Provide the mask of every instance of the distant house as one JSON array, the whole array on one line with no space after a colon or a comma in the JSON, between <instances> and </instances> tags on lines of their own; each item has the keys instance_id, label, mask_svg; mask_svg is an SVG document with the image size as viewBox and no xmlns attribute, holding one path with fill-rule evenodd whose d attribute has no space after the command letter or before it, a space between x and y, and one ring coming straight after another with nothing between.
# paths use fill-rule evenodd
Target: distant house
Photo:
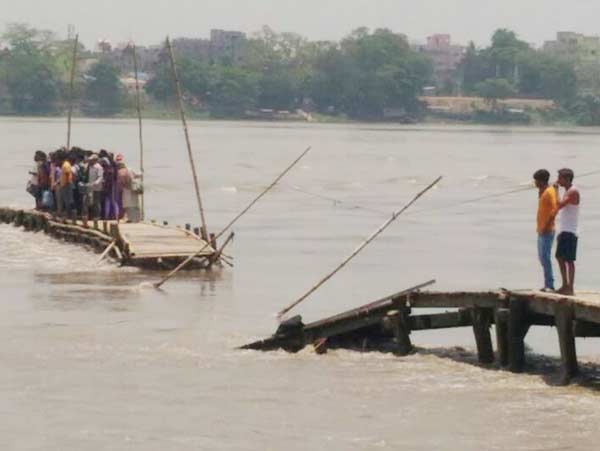
<instances>
[{"instance_id":1,"label":"distant house","mask_svg":"<svg viewBox=\"0 0 600 451\"><path fill-rule=\"evenodd\" d=\"M136 81L135 76L126 76L128 77L123 77L119 79L123 87L128 94L135 94L136 90ZM143 94L143 90L148 81L139 79L139 83L140 89Z\"/></svg>"},{"instance_id":2,"label":"distant house","mask_svg":"<svg viewBox=\"0 0 600 451\"><path fill-rule=\"evenodd\" d=\"M435 82L438 87L442 86L450 80L455 79L456 71L464 56L466 50L465 46L453 44L451 40L451 35L447 34L435 34L427 37L427 44L415 45L414 48L415 50L426 55L431 59L433 66L433 74Z\"/></svg>"},{"instance_id":3,"label":"distant house","mask_svg":"<svg viewBox=\"0 0 600 451\"><path fill-rule=\"evenodd\" d=\"M578 81L578 86L581 93L598 95L600 92L600 36L588 36L574 32L564 31L557 33L556 40L544 42L543 50L557 56L575 61L575 70Z\"/></svg>"}]
</instances>

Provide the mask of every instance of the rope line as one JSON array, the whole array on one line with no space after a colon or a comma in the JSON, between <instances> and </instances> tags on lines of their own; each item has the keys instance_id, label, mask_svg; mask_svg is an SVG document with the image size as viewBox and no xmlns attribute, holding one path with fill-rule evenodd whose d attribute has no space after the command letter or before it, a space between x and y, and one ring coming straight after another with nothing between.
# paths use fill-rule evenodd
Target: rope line
<instances>
[{"instance_id":1,"label":"rope line","mask_svg":"<svg viewBox=\"0 0 600 451\"><path fill-rule=\"evenodd\" d=\"M485 200L503 197L509 195L531 190L536 187L532 184L528 184L525 186L521 186L510 190L477 197L441 206L417 210L406 213L409 215L413 215L458 207L464 205L479 202ZM384 211L356 204L349 204L348 202L325 195L305 190L297 186L285 185L293 190L304 194L310 196L333 202L335 206L340 206L352 210L358 209L387 216L390 213ZM578 179L600 174L600 169L577 175Z\"/></svg>"}]
</instances>

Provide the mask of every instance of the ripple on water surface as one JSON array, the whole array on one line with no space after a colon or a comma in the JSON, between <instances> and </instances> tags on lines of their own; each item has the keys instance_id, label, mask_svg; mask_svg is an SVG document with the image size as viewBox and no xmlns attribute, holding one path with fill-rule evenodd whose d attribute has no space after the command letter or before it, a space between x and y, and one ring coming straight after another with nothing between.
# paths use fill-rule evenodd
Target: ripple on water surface
<instances>
[{"instance_id":1,"label":"ripple on water surface","mask_svg":"<svg viewBox=\"0 0 600 451\"><path fill-rule=\"evenodd\" d=\"M103 270L111 270L117 267L113 264L105 263L99 266L95 265L96 259L93 253L78 246L65 244L42 233L36 233L26 232L22 229L9 225L0 225L0 270L16 270L29 269L37 272L54 273L61 273L73 271L82 272L96 272Z\"/></svg>"}]
</instances>

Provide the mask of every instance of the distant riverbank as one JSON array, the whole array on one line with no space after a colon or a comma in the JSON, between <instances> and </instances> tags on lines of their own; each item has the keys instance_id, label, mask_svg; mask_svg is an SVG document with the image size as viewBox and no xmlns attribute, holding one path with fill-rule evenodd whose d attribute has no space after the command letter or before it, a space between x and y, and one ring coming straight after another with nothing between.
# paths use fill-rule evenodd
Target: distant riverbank
<instances>
[{"instance_id":1,"label":"distant riverbank","mask_svg":"<svg viewBox=\"0 0 600 451\"><path fill-rule=\"evenodd\" d=\"M482 99L474 97L422 97L421 100L424 104L424 113L419 117L403 116L369 120L351 118L343 114L332 114L296 112L259 111L237 116L214 116L207 110L191 109L185 113L189 120L204 121L250 121L335 124L357 123L406 124L458 124L556 126L579 126L577 119L571 114L555 105L553 101L530 99L507 99L498 101L493 107ZM180 120L179 112L174 109L152 103L142 111L143 120ZM133 109L125 109L113 115L91 115L76 111L73 116L76 119L137 119L137 111ZM67 118L64 112L25 116L3 112L0 117L15 118L26 117L49 118Z\"/></svg>"}]
</instances>

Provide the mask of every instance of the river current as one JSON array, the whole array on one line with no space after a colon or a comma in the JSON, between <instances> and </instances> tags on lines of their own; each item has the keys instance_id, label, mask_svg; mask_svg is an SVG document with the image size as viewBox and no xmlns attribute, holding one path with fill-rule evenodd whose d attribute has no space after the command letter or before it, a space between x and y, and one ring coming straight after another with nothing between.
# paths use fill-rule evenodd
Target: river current
<instances>
[{"instance_id":1,"label":"river current","mask_svg":"<svg viewBox=\"0 0 600 451\"><path fill-rule=\"evenodd\" d=\"M529 368L522 376L477 366L472 332L468 329L413 333L412 338L421 351L404 359L382 354L335 351L319 357L309 348L296 355L237 351L236 347L271 334L277 326L274 314L309 289L417 192L441 174L444 179L337 276L295 310L307 322L354 307L435 277L437 290L475 290L541 287L542 275L536 256L535 213L538 199L535 190L469 203L460 202L525 186L537 168L573 167L582 196L581 232L577 284L581 290L600 290L600 195L600 174L577 179L577 174L599 170L600 129L580 129L441 126L345 125L191 122L190 129L210 231L218 231L310 144L313 149L285 180L235 226L236 238L230 250L236 267L178 276L159 291L145 287L158 275L105 263L96 267L97 256L81 248L0 224L0 448L15 450L75 449L96 450L368 450L391 449L420 450L529 450L594 449L600 437L600 340L578 339L578 352L584 375L579 384L556 388L558 342L554 328L533 328L527 338ZM146 217L175 224L200 223L181 125L173 121L146 121ZM29 207L33 203L24 189L35 149L50 150L65 144L66 125L64 120L1 119L0 206ZM122 153L133 168L138 166L137 121L78 120L73 123L73 143L84 148Z\"/></svg>"}]
</instances>

